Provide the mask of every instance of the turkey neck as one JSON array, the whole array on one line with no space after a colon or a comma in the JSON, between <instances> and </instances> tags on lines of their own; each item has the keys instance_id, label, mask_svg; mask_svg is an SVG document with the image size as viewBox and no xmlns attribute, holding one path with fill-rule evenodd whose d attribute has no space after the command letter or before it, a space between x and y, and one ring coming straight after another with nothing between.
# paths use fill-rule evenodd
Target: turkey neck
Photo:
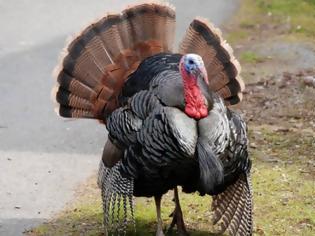
<instances>
[{"instance_id":1,"label":"turkey neck","mask_svg":"<svg viewBox=\"0 0 315 236\"><path fill-rule=\"evenodd\" d=\"M206 117L208 114L208 108L205 96L203 95L202 90L200 87L201 83L198 83L198 80L203 78L195 78L194 75L185 73L183 76L184 93L185 103L185 113L189 116L196 119L200 119Z\"/></svg>"}]
</instances>

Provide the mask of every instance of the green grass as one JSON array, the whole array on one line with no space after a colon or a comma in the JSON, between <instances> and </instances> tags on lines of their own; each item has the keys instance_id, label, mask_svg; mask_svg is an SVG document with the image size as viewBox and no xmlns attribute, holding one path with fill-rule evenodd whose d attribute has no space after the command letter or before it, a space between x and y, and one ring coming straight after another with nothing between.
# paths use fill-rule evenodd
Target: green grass
<instances>
[{"instance_id":1,"label":"green grass","mask_svg":"<svg viewBox=\"0 0 315 236\"><path fill-rule=\"evenodd\" d=\"M234 20L232 20L232 27L233 29L228 32L227 35L227 41L233 45L243 41L249 38L255 29L257 25L258 24L263 21L262 13L256 5L254 1L255 0L242 0L242 3L240 9L236 15L234 16Z\"/></svg>"},{"instance_id":2,"label":"green grass","mask_svg":"<svg viewBox=\"0 0 315 236\"><path fill-rule=\"evenodd\" d=\"M93 193L88 198L86 195L80 196L72 206L63 212L55 219L50 222L43 224L29 232L29 235L84 235L91 236L102 235L103 229L102 223L103 219L102 205L100 198L100 194L95 184L90 182L89 184L89 189L94 188ZM211 200L203 198L196 194L186 195L181 196L185 206L182 212L186 215L191 216L185 220L190 230L192 236L205 236L211 234L209 230L209 224L210 214L207 210L210 206ZM154 235L156 228L156 216L155 207L153 199L143 198L136 198L136 233L131 226L128 231L128 235L134 235L145 236ZM170 219L168 216L173 210L174 205L172 201L172 193L170 192L163 198L162 205L162 215L165 227L170 224ZM168 235L176 235L175 230Z\"/></svg>"},{"instance_id":3,"label":"green grass","mask_svg":"<svg viewBox=\"0 0 315 236\"><path fill-rule=\"evenodd\" d=\"M258 36L261 32L261 26L269 27L267 31L276 31L276 34L285 36L289 39L297 40L302 38L304 39L313 41L315 34L315 0L242 0L243 3L239 12L236 14L235 19L238 25L233 25L233 30L237 26L237 30L230 31L227 39L230 43L234 44L245 39L249 39L253 36Z\"/></svg>"},{"instance_id":4,"label":"green grass","mask_svg":"<svg viewBox=\"0 0 315 236\"><path fill-rule=\"evenodd\" d=\"M257 126L254 131L251 131L251 141L256 143L259 147L251 152L254 158L254 177L255 205L254 209L256 221L256 233L262 235L314 235L315 231L315 208L314 204L315 184L315 158L313 154L315 151L315 142L313 134L297 131L280 132L271 126Z\"/></svg>"},{"instance_id":5,"label":"green grass","mask_svg":"<svg viewBox=\"0 0 315 236\"><path fill-rule=\"evenodd\" d=\"M283 164L260 164L260 165L255 168L254 179L255 201L255 207L254 209L256 221L256 232L265 235L314 235L315 231L315 221L313 200L314 196L314 182L311 180L304 179L302 174L293 166L287 166Z\"/></svg>"},{"instance_id":6,"label":"green grass","mask_svg":"<svg viewBox=\"0 0 315 236\"><path fill-rule=\"evenodd\" d=\"M245 51L240 54L240 59L242 63L257 63L262 62L266 59L260 56L256 53L252 51Z\"/></svg>"},{"instance_id":7,"label":"green grass","mask_svg":"<svg viewBox=\"0 0 315 236\"><path fill-rule=\"evenodd\" d=\"M314 23L315 19L315 2L312 0L269 0L258 0L257 2L259 7L265 12L269 12L274 16L278 17L279 22L285 23L286 22L291 24L291 32L296 33L302 33L310 37L315 37L315 27Z\"/></svg>"},{"instance_id":8,"label":"green grass","mask_svg":"<svg viewBox=\"0 0 315 236\"><path fill-rule=\"evenodd\" d=\"M286 133L278 132L271 126L257 126L251 125L250 138L259 148L251 149L251 156L253 160L253 174L255 235L297 235L310 236L315 234L315 210L314 206L315 184L315 175L314 171L315 165L315 142L313 136L307 133L290 131ZM86 185L81 188L76 201L52 221L38 227L28 234L36 236L49 235L80 235L97 236L102 235L102 210L100 196L93 177ZM181 194L181 202L186 223L192 236L202 236L211 235L212 229L210 221L211 216L210 211L211 197L201 197L197 194ZM136 198L136 213L137 231L130 230L128 235L137 235L145 236L154 235L156 224L155 208L153 199ZM170 192L163 198L162 207L162 215L165 227L170 223L169 214L173 211L172 193ZM176 235L174 231L171 235Z\"/></svg>"}]
</instances>

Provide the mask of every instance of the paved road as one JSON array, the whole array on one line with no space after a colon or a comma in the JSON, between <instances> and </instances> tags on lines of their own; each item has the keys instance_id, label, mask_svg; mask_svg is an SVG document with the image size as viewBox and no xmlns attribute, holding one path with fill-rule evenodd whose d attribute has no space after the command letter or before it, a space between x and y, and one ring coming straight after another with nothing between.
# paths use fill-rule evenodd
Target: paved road
<instances>
[{"instance_id":1,"label":"paved road","mask_svg":"<svg viewBox=\"0 0 315 236\"><path fill-rule=\"evenodd\" d=\"M45 1L41 0L0 0L0 26L1 30L0 45L0 186L0 236L14 236L21 235L24 229L35 225L50 217L64 206L73 196L73 191L78 184L83 181L96 170L106 136L105 128L95 122L86 120L80 121L69 121L58 118L53 111L49 95L53 83L51 72L56 63L60 51L67 36L79 31L86 23L101 15L109 10L116 11L132 1L112 0L66 0ZM237 1L226 0L222 1L212 0L202 1L172 0L176 7L179 25L177 35L182 35L186 27L195 15L206 16L218 26L231 15L237 6Z\"/></svg>"}]
</instances>

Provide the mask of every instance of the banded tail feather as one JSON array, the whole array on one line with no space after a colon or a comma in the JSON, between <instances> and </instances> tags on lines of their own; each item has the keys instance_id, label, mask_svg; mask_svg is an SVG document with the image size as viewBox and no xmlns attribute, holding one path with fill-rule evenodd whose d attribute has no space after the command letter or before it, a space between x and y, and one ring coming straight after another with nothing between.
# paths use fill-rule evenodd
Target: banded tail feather
<instances>
[{"instance_id":1,"label":"banded tail feather","mask_svg":"<svg viewBox=\"0 0 315 236\"><path fill-rule=\"evenodd\" d=\"M135 71L142 60L148 57L161 52L171 52L173 48L174 37L175 33L175 12L173 7L166 3L162 3L158 1L140 4L128 7L121 14L109 14L101 19L91 24L72 40L65 51L61 62L57 67L55 74L57 81L57 85L53 92L53 96L58 106L56 110L59 115L64 117L85 118L91 118L100 120L106 123L106 118L113 110L119 106L117 97L128 75Z\"/></svg>"},{"instance_id":2,"label":"banded tail feather","mask_svg":"<svg viewBox=\"0 0 315 236\"><path fill-rule=\"evenodd\" d=\"M252 235L253 226L252 211L252 193L251 178L249 174L242 174L236 182L228 187L225 191L220 194L213 197L212 207L213 215L213 224L219 227L219 232L222 233L227 232L231 235L241 235L248 236Z\"/></svg>"},{"instance_id":3,"label":"banded tail feather","mask_svg":"<svg viewBox=\"0 0 315 236\"><path fill-rule=\"evenodd\" d=\"M242 99L242 93L245 87L243 80L239 75L241 69L240 65L233 55L233 51L229 44L222 38L221 31L213 26L211 23L204 19L196 18L190 25L179 47L180 54L193 53L199 54L203 58L208 75L210 89L217 92L220 96L224 98L226 105L233 105L239 103Z\"/></svg>"}]
</instances>

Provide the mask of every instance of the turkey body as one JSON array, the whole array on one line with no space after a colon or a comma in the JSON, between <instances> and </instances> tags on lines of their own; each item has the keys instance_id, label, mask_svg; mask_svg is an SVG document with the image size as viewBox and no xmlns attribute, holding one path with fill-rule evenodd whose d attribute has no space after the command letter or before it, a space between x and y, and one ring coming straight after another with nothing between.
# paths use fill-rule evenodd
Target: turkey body
<instances>
[{"instance_id":1,"label":"turkey body","mask_svg":"<svg viewBox=\"0 0 315 236\"><path fill-rule=\"evenodd\" d=\"M246 137L237 137L246 132L240 123L241 121L239 117L227 110L221 98L210 91L203 80L198 81L200 87L204 92L209 112L207 117L199 120L193 119L186 115L184 111L185 103L182 78L179 69L180 54L161 53L144 60L135 72L131 74L125 84L119 97L121 107L113 111L107 121L107 126L110 140L120 148L124 150L121 157L122 161L120 171L123 176L134 179L134 196L159 196L179 185L183 187L183 191L188 192L198 191L202 194L219 194L234 178L238 178L239 168L242 158L237 158L237 153L231 151L234 145L241 145L246 153ZM238 167L224 174L224 169L236 162ZM200 158L206 164L200 167ZM236 139L243 139L243 143L237 143ZM239 123L235 123L235 118Z\"/></svg>"},{"instance_id":2,"label":"turkey body","mask_svg":"<svg viewBox=\"0 0 315 236\"><path fill-rule=\"evenodd\" d=\"M134 202L133 196L154 196L157 216L157 236L163 236L161 212L161 196L174 187L175 208L171 227L177 225L178 232L187 235L179 202L177 186L181 186L185 193L198 192L202 195L212 195L211 211L213 212L212 223L218 227L221 233L227 232L231 235L252 235L252 193L250 172L251 164L247 151L248 142L245 123L239 115L227 107L242 101L245 86L240 73L241 68L230 47L222 37L220 30L205 19L197 17L190 23L177 51L173 48L175 33L176 14L174 8L168 3L157 0L128 6L119 13L108 14L89 25L69 43L63 53L63 57L55 70L57 83L53 90L58 115L66 118L95 119L106 125L108 135L99 168L98 185L101 189L104 214L104 234L127 234L127 225L135 225Z\"/></svg>"}]
</instances>

